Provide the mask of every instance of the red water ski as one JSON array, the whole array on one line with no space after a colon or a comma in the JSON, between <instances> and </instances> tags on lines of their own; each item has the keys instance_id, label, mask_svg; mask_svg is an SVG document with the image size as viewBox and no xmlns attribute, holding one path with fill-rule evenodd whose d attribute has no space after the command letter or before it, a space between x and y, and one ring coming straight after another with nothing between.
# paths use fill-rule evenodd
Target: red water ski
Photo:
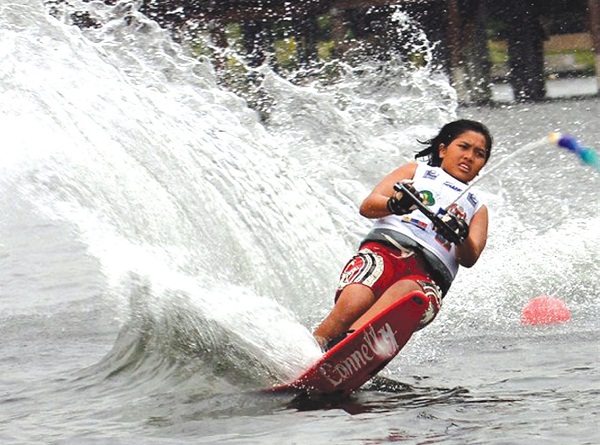
<instances>
[{"instance_id":1,"label":"red water ski","mask_svg":"<svg viewBox=\"0 0 600 445\"><path fill-rule=\"evenodd\" d=\"M383 311L362 327L351 334L327 352L313 365L294 381L275 386L270 390L275 392L296 391L317 394L340 394L349 393L357 389L383 369L401 350L418 327L422 316L428 305L427 297L419 290L405 296Z\"/></svg>"}]
</instances>

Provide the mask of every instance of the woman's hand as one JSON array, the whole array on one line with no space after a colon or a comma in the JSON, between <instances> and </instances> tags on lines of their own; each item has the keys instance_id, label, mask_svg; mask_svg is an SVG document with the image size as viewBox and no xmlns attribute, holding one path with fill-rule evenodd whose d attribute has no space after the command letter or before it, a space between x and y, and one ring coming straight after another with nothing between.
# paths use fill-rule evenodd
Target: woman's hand
<instances>
[{"instance_id":1,"label":"woman's hand","mask_svg":"<svg viewBox=\"0 0 600 445\"><path fill-rule=\"evenodd\" d=\"M387 216L393 213L388 206L388 201L397 193L394 189L395 184L404 180L412 180L417 167L417 163L408 163L398 168L385 177L373 190L362 203L360 209L360 214L365 217L373 219Z\"/></svg>"}]
</instances>

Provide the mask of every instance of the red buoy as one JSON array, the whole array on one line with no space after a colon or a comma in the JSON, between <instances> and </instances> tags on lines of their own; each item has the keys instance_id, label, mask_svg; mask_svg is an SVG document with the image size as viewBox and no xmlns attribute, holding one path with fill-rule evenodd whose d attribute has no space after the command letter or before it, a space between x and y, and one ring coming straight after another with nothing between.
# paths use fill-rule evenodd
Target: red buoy
<instances>
[{"instance_id":1,"label":"red buoy","mask_svg":"<svg viewBox=\"0 0 600 445\"><path fill-rule=\"evenodd\" d=\"M543 295L532 299L525 305L522 312L521 321L522 325L545 325L564 322L570 320L570 312L565 303L558 299Z\"/></svg>"}]
</instances>

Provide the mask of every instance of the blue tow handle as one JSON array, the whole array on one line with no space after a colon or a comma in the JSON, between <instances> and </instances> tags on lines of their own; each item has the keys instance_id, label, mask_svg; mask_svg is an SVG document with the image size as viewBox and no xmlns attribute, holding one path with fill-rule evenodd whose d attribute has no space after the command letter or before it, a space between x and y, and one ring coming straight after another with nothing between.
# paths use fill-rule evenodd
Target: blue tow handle
<instances>
[{"instance_id":1,"label":"blue tow handle","mask_svg":"<svg viewBox=\"0 0 600 445\"><path fill-rule=\"evenodd\" d=\"M575 138L569 135L556 132L550 135L550 140L557 145L574 153L582 160L582 162L600 171L600 163L597 152L591 148L581 146Z\"/></svg>"}]
</instances>

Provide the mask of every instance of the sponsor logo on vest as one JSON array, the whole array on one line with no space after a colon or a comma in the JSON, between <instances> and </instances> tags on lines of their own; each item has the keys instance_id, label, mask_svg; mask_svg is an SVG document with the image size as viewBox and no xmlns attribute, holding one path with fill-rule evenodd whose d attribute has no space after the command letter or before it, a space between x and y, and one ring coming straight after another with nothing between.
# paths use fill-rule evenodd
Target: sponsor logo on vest
<instances>
[{"instance_id":1,"label":"sponsor logo on vest","mask_svg":"<svg viewBox=\"0 0 600 445\"><path fill-rule=\"evenodd\" d=\"M419 193L422 200L426 206L432 206L435 204L435 200L434 196L432 192L428 190L420 190Z\"/></svg>"},{"instance_id":2,"label":"sponsor logo on vest","mask_svg":"<svg viewBox=\"0 0 600 445\"><path fill-rule=\"evenodd\" d=\"M445 181L443 185L448 187L455 191L460 192L464 189L448 181Z\"/></svg>"},{"instance_id":3,"label":"sponsor logo on vest","mask_svg":"<svg viewBox=\"0 0 600 445\"><path fill-rule=\"evenodd\" d=\"M434 170L426 170L423 176L424 179L436 179L438 176L438 172L437 172Z\"/></svg>"},{"instance_id":4,"label":"sponsor logo on vest","mask_svg":"<svg viewBox=\"0 0 600 445\"><path fill-rule=\"evenodd\" d=\"M474 207L476 207L478 202L478 200L475 195L471 194L473 193L468 193L467 198L468 202Z\"/></svg>"},{"instance_id":5,"label":"sponsor logo on vest","mask_svg":"<svg viewBox=\"0 0 600 445\"><path fill-rule=\"evenodd\" d=\"M374 328L370 325L365 331L363 337L363 341L346 357L335 364L327 362L320 366L319 372L335 386L337 386L357 373L366 366L378 356L386 358L392 356L398 352L400 348L397 343L392 329L387 322L376 333Z\"/></svg>"}]
</instances>

